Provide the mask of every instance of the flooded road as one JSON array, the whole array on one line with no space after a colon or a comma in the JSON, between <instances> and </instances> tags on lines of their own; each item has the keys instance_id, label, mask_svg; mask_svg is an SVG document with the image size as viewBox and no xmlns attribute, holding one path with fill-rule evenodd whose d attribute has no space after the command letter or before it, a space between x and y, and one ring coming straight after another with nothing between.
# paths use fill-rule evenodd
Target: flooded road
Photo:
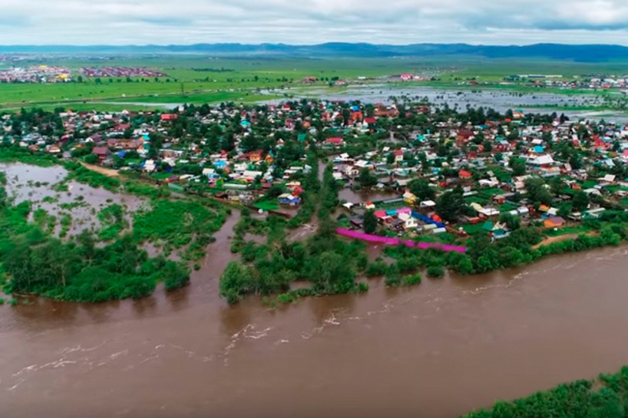
<instances>
[{"instance_id":1,"label":"flooded road","mask_svg":"<svg viewBox=\"0 0 628 418\"><path fill-rule=\"evenodd\" d=\"M201 270L194 273L190 287L169 295L161 291L142 301L125 301L91 306L38 301L31 305L0 307L0 409L3 416L95 417L104 416L142 417L205 416L261 417L378 417L453 417L475 408L490 405L495 399L521 397L567 380L595 377L600 372L613 372L628 361L625 343L628 339L628 283L625 279L627 247L556 257L527 268L468 278L447 277L409 289L386 289L381 280L372 280L368 294L307 299L297 304L270 311L256 298L231 308L218 297L218 277L232 256L228 242L239 216L233 212L209 249Z\"/></svg>"}]
</instances>

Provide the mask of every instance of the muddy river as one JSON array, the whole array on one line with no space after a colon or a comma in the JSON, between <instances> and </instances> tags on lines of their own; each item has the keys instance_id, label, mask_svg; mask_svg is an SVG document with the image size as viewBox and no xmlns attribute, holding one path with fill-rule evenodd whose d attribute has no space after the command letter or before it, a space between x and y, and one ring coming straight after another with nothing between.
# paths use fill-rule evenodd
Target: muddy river
<instances>
[{"instance_id":1,"label":"muddy river","mask_svg":"<svg viewBox=\"0 0 628 418\"><path fill-rule=\"evenodd\" d=\"M391 290L375 279L368 294L310 299L273 311L254 298L232 308L218 297L218 277L231 257L228 242L238 215L234 212L211 245L201 270L194 273L190 287L170 295L160 291L146 300L87 305L34 301L29 305L0 308L0 413L12 417L110 417L226 416L231 417L418 417L453 417L475 408L489 405L496 399L523 396L566 380L595 377L599 372L612 372L628 362L628 326L628 283L625 276L627 248L620 248L556 257L522 269L469 278L446 277L442 280L426 280L416 288Z\"/></svg>"}]
</instances>

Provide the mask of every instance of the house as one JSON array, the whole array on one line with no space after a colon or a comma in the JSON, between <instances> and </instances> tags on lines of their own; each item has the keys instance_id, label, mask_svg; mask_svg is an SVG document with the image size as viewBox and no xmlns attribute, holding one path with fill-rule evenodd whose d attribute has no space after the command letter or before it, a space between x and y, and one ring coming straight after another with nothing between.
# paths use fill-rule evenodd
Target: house
<instances>
[{"instance_id":1,"label":"house","mask_svg":"<svg viewBox=\"0 0 628 418\"><path fill-rule=\"evenodd\" d=\"M262 159L263 151L259 150L257 151L253 151L248 154L248 158L250 162L255 163L260 162Z\"/></svg>"},{"instance_id":2,"label":"house","mask_svg":"<svg viewBox=\"0 0 628 418\"><path fill-rule=\"evenodd\" d=\"M334 137L326 139L325 144L326 146L335 147L339 147L344 146L344 142L343 138L339 137Z\"/></svg>"},{"instance_id":3,"label":"house","mask_svg":"<svg viewBox=\"0 0 628 418\"><path fill-rule=\"evenodd\" d=\"M395 162L395 163L399 163L403 162L404 154L405 153L401 150L397 150L394 152Z\"/></svg>"},{"instance_id":4,"label":"house","mask_svg":"<svg viewBox=\"0 0 628 418\"><path fill-rule=\"evenodd\" d=\"M459 171L459 178L462 180L468 180L472 179L473 176L472 173L466 170L463 169Z\"/></svg>"},{"instance_id":5,"label":"house","mask_svg":"<svg viewBox=\"0 0 628 418\"><path fill-rule=\"evenodd\" d=\"M57 154L61 153L62 150L61 149L58 145L51 145L48 149L48 153L53 154Z\"/></svg>"},{"instance_id":6,"label":"house","mask_svg":"<svg viewBox=\"0 0 628 418\"><path fill-rule=\"evenodd\" d=\"M418 226L418 222L416 218L411 215L411 213L403 212L405 213L400 213L398 216L399 219L404 222L403 225L403 229L407 230L416 229Z\"/></svg>"},{"instance_id":7,"label":"house","mask_svg":"<svg viewBox=\"0 0 628 418\"><path fill-rule=\"evenodd\" d=\"M161 117L161 121L165 122L168 121L173 121L178 119L178 114L168 113L166 114L162 114Z\"/></svg>"},{"instance_id":8,"label":"house","mask_svg":"<svg viewBox=\"0 0 628 418\"><path fill-rule=\"evenodd\" d=\"M101 163L105 160L110 156L110 152L108 148L106 147L94 147L91 153L97 156L98 156L99 160Z\"/></svg>"},{"instance_id":9,"label":"house","mask_svg":"<svg viewBox=\"0 0 628 418\"><path fill-rule=\"evenodd\" d=\"M561 228L565 226L566 222L562 217L554 216L556 217L551 217L547 218L544 222L544 227L550 229Z\"/></svg>"},{"instance_id":10,"label":"house","mask_svg":"<svg viewBox=\"0 0 628 418\"><path fill-rule=\"evenodd\" d=\"M295 207L293 206L299 206L301 203L301 198L292 194L290 194L286 193L279 196L279 203L282 205Z\"/></svg>"}]
</instances>

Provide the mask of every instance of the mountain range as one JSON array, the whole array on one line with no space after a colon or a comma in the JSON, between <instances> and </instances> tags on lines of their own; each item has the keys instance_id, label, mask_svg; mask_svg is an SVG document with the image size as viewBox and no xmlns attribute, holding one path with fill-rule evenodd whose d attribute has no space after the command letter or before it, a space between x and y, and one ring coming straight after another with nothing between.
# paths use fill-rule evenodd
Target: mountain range
<instances>
[{"instance_id":1,"label":"mountain range","mask_svg":"<svg viewBox=\"0 0 628 418\"><path fill-rule=\"evenodd\" d=\"M557 44L547 43L522 46L508 45L499 46L491 45L449 44L433 44L425 43L405 45L387 45L364 43L347 43L337 42L312 45L299 45L277 44L203 43L187 45L132 45L122 46L100 45L83 46L61 45L0 45L0 53L77 54L165 54L180 53L238 57L257 56L280 57L308 57L313 58L336 57L406 57L471 56L490 58L544 58L582 62L597 62L628 59L628 46L602 44L578 45Z\"/></svg>"}]
</instances>

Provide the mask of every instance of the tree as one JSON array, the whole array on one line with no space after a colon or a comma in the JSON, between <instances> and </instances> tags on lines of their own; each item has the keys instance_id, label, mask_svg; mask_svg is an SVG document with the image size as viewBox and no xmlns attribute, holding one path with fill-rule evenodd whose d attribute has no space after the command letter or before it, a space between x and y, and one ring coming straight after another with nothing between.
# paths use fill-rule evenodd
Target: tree
<instances>
[{"instance_id":1,"label":"tree","mask_svg":"<svg viewBox=\"0 0 628 418\"><path fill-rule=\"evenodd\" d=\"M360 173L358 180L359 184L364 188L369 188L374 186L378 184L378 179L373 175L369 169L365 168L363 168Z\"/></svg>"},{"instance_id":2,"label":"tree","mask_svg":"<svg viewBox=\"0 0 628 418\"><path fill-rule=\"evenodd\" d=\"M546 186L544 181L540 178L532 178L525 181L527 193L529 198L535 205L544 204L548 206L552 204L552 196L549 190Z\"/></svg>"},{"instance_id":3,"label":"tree","mask_svg":"<svg viewBox=\"0 0 628 418\"><path fill-rule=\"evenodd\" d=\"M585 210L588 208L590 202L589 197L585 192L581 191L581 192L576 193L573 199L573 210L577 211L578 212Z\"/></svg>"},{"instance_id":4,"label":"tree","mask_svg":"<svg viewBox=\"0 0 628 418\"><path fill-rule=\"evenodd\" d=\"M370 210L365 213L363 226L364 230L365 233L372 234L376 231L377 227L377 219L374 214L375 213L371 210Z\"/></svg>"},{"instance_id":5,"label":"tree","mask_svg":"<svg viewBox=\"0 0 628 418\"><path fill-rule=\"evenodd\" d=\"M437 201L436 208L437 213L444 219L450 222L455 222L462 211L464 205L463 192L462 188L459 185L456 189L444 193Z\"/></svg>"},{"instance_id":6,"label":"tree","mask_svg":"<svg viewBox=\"0 0 628 418\"><path fill-rule=\"evenodd\" d=\"M526 167L525 160L524 160L520 158L512 157L509 161L509 165L513 171L513 175L516 176L521 176L525 174L526 172Z\"/></svg>"},{"instance_id":7,"label":"tree","mask_svg":"<svg viewBox=\"0 0 628 418\"><path fill-rule=\"evenodd\" d=\"M220 280L220 296L227 298L228 303L233 304L238 302L245 294L256 291L251 273L247 267L240 263L232 260L228 265L223 274Z\"/></svg>"},{"instance_id":8,"label":"tree","mask_svg":"<svg viewBox=\"0 0 628 418\"><path fill-rule=\"evenodd\" d=\"M408 184L408 188L412 194L414 194L420 201L427 200L431 200L435 198L435 191L432 189L427 181L422 179L414 179Z\"/></svg>"},{"instance_id":9,"label":"tree","mask_svg":"<svg viewBox=\"0 0 628 418\"><path fill-rule=\"evenodd\" d=\"M346 293L355 287L355 271L353 270L352 263L348 262L343 256L334 252L324 252L318 257L311 257L308 261L308 277L313 282L315 289L328 293Z\"/></svg>"},{"instance_id":10,"label":"tree","mask_svg":"<svg viewBox=\"0 0 628 418\"><path fill-rule=\"evenodd\" d=\"M515 230L520 228L520 219L517 217L509 213L505 213L500 216L499 220L507 226L509 230Z\"/></svg>"},{"instance_id":11,"label":"tree","mask_svg":"<svg viewBox=\"0 0 628 418\"><path fill-rule=\"evenodd\" d=\"M572 212L573 208L573 204L571 203L564 203L562 204L561 204L558 211L558 215L561 217L566 218L570 216Z\"/></svg>"}]
</instances>

